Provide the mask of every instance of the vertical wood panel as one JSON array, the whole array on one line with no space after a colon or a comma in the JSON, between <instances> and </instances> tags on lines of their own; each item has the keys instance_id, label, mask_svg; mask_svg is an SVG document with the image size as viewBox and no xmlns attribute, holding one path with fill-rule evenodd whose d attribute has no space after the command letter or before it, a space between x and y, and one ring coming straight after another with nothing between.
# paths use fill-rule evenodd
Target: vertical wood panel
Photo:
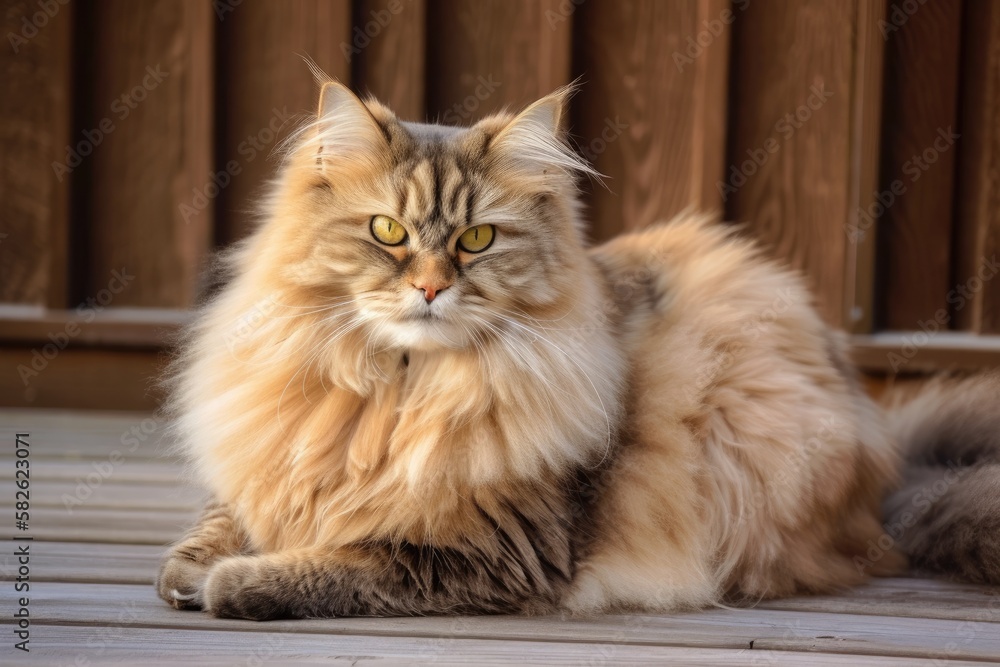
<instances>
[{"instance_id":1,"label":"vertical wood panel","mask_svg":"<svg viewBox=\"0 0 1000 667\"><path fill-rule=\"evenodd\" d=\"M344 51L350 48L350 2L346 0L291 0L279 3L262 0L244 0L223 18L220 28L218 94L219 141L215 170L233 167L230 183L219 193L217 211L220 221L218 240L224 244L243 237L252 227L254 202L262 193L263 185L277 167L271 153L298 120L314 115L319 88L301 56L310 56L328 75L349 83L350 65Z\"/></svg>"},{"instance_id":2,"label":"vertical wood panel","mask_svg":"<svg viewBox=\"0 0 1000 667\"><path fill-rule=\"evenodd\" d=\"M351 35L351 61L354 65L353 78L356 89L369 92L394 110L399 117L407 120L422 121L425 117L425 108L426 0L361 0Z\"/></svg>"},{"instance_id":3,"label":"vertical wood panel","mask_svg":"<svg viewBox=\"0 0 1000 667\"><path fill-rule=\"evenodd\" d=\"M959 175L957 193L957 255L955 281L963 283L973 276L987 278L965 306L955 310L957 327L983 333L1000 333L1000 276L995 275L995 270L984 266L984 260L992 265L1000 255L1000 7L996 2L965 2L963 34L962 121L962 139L959 152Z\"/></svg>"},{"instance_id":4,"label":"vertical wood panel","mask_svg":"<svg viewBox=\"0 0 1000 667\"><path fill-rule=\"evenodd\" d=\"M519 108L569 82L572 12L560 8L573 5L562 0L430 0L428 8L428 62L427 95L429 116L447 124L467 124L504 107Z\"/></svg>"},{"instance_id":5,"label":"vertical wood panel","mask_svg":"<svg viewBox=\"0 0 1000 667\"><path fill-rule=\"evenodd\" d=\"M854 333L870 333L875 327L875 284L877 249L877 215L881 135L882 99L884 78L885 40L879 27L885 19L886 0L857 0L857 11L851 120L849 193L850 202L845 263L843 327Z\"/></svg>"},{"instance_id":6,"label":"vertical wood panel","mask_svg":"<svg viewBox=\"0 0 1000 667\"><path fill-rule=\"evenodd\" d=\"M727 1L693 0L669 3L641 0L632 3L592 2L580 6L576 12L575 73L583 77L583 88L574 103L575 115L574 133L584 153L605 176L607 188L594 187L590 197L593 236L599 240L670 217L688 206L721 211L721 198L716 184L722 176L725 156L727 67L732 23L743 20Z\"/></svg>"},{"instance_id":7,"label":"vertical wood panel","mask_svg":"<svg viewBox=\"0 0 1000 667\"><path fill-rule=\"evenodd\" d=\"M136 278L114 298L113 306L186 307L192 303L200 263L209 245L212 214L210 208L186 220L180 207L191 201L192 191L208 183L211 157L211 93L213 5L192 0L149 0L142 2L102 0L77 7L87 20L86 29L81 31L89 40L80 51L88 56L85 66L77 70L88 79L81 88L90 94L72 140L92 143L91 155L81 157L82 196L89 225L89 259L85 294L91 296L108 286L112 271L124 268Z\"/></svg>"},{"instance_id":8,"label":"vertical wood panel","mask_svg":"<svg viewBox=\"0 0 1000 667\"><path fill-rule=\"evenodd\" d=\"M7 302L61 307L66 305L66 282L69 176L52 165L64 161L70 126L70 72L72 7L55 4L51 13L41 11L37 3L25 1L5 2L3 30L7 42L0 51L0 62L4 91L0 98L0 197L0 302Z\"/></svg>"},{"instance_id":9,"label":"vertical wood panel","mask_svg":"<svg viewBox=\"0 0 1000 667\"><path fill-rule=\"evenodd\" d=\"M819 308L829 323L843 324L844 272L850 197L852 81L856 8L853 3L812 0L793 0L777 3L751 3L734 24L730 155L726 169L728 218L748 223L775 255L804 270L817 295Z\"/></svg>"},{"instance_id":10,"label":"vertical wood panel","mask_svg":"<svg viewBox=\"0 0 1000 667\"><path fill-rule=\"evenodd\" d=\"M922 4L913 14L907 14L901 1L890 3L888 17L898 29L887 32L886 77L881 188L884 193L895 184L899 193L881 218L879 231L881 287L881 325L890 329L915 329L920 321L934 318L936 310L947 307L946 296L951 287L950 270L954 169L957 147L938 140L951 129L958 131L957 93L960 49L961 0L938 0Z\"/></svg>"}]
</instances>

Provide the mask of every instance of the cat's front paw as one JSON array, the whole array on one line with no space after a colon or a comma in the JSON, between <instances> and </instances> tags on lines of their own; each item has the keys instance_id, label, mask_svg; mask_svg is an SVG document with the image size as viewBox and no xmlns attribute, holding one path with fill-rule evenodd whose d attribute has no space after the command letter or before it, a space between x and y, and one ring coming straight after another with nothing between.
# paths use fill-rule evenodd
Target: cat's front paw
<instances>
[{"instance_id":1,"label":"cat's front paw","mask_svg":"<svg viewBox=\"0 0 1000 667\"><path fill-rule=\"evenodd\" d=\"M203 608L203 600L202 591L209 572L209 566L177 554L172 553L167 555L162 564L156 582L156 588L159 596L170 605L177 609L184 609L197 610Z\"/></svg>"},{"instance_id":2,"label":"cat's front paw","mask_svg":"<svg viewBox=\"0 0 1000 667\"><path fill-rule=\"evenodd\" d=\"M268 574L267 562L262 557L246 556L237 556L222 560L211 568L204 589L204 609L216 617L256 620L260 621L288 617L289 612L281 600L283 591L277 577Z\"/></svg>"}]
</instances>

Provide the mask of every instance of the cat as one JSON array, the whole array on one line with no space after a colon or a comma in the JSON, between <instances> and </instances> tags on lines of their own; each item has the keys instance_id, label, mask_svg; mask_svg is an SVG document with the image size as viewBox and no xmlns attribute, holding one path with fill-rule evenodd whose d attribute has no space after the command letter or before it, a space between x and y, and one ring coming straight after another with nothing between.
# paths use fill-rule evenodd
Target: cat
<instances>
[{"instance_id":1,"label":"cat","mask_svg":"<svg viewBox=\"0 0 1000 667\"><path fill-rule=\"evenodd\" d=\"M213 498L194 528L167 552L156 583L159 595L173 607L255 620L308 617L684 610L737 601L831 591L906 568L905 546L917 564L954 570L977 580L998 581L997 502L981 516L959 482L933 508L967 523L963 541L928 545L883 523L882 501L889 496L892 519L905 509L920 480L901 488L903 434L934 475L951 458L936 446L975 441L976 452L952 462L975 467L980 490L998 488L997 376L933 388L888 416L866 395L848 359L846 337L823 323L801 276L765 256L740 230L694 212L588 249L577 178L597 173L570 149L562 127L570 88L559 90L515 114L499 113L466 128L402 122L385 106L331 80L322 86L318 117L294 134L257 231L222 257L229 283L206 303L181 345L169 381L173 433ZM915 521L924 537L949 532L922 515Z\"/></svg>"}]
</instances>

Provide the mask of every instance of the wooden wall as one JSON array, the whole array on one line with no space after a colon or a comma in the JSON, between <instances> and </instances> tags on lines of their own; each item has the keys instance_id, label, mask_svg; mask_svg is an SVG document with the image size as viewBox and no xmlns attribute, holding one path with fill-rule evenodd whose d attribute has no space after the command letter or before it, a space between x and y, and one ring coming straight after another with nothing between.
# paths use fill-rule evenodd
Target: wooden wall
<instances>
[{"instance_id":1,"label":"wooden wall","mask_svg":"<svg viewBox=\"0 0 1000 667\"><path fill-rule=\"evenodd\" d=\"M654 222L693 206L748 225L772 253L806 272L826 320L856 333L870 367L885 367L893 344L884 332L911 332L942 313L949 336L932 365L946 366L971 335L984 351L963 364L995 363L1000 347L990 335L1000 333L1000 280L967 284L1000 246L1000 5L972 0L785 0L765 3L740 0L209 0L72 0L41 16L37 0L5 2L4 31L11 45L0 54L5 90L0 107L0 404L148 407L158 398L152 383L170 336L189 315L206 257L252 230L254 201L276 166L273 151L294 124L314 111L316 87L304 57L334 76L387 102L404 118L466 124L500 108L521 106L568 82L579 81L569 120L572 140L607 178L604 184L583 183L595 242ZM58 348L54 358L37 357L50 343Z\"/></svg>"}]
</instances>

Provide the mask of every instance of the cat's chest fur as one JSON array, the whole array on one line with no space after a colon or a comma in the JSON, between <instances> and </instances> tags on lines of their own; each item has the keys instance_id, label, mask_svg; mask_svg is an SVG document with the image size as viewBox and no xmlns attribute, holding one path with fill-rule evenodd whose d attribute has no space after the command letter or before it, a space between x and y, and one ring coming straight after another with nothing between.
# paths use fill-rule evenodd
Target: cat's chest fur
<instances>
[{"instance_id":1,"label":"cat's chest fur","mask_svg":"<svg viewBox=\"0 0 1000 667\"><path fill-rule=\"evenodd\" d=\"M523 495L527 487L534 496L557 495L572 470L597 463L612 440L618 413L620 379L610 367L618 358L576 354L573 341L562 341L558 348L542 340L522 341L514 351L508 347L439 353L409 352L405 361L383 375L367 395L331 383L330 377L307 379L301 391L285 392L280 401L281 426L260 427L247 420L240 447L216 447L206 452L213 469L226 471L213 480L215 494L238 510L257 548L267 550L325 543L340 544L377 535L413 541L460 541L483 529L482 506L507 504L507 498ZM581 348L594 341L580 336Z\"/></svg>"}]
</instances>

